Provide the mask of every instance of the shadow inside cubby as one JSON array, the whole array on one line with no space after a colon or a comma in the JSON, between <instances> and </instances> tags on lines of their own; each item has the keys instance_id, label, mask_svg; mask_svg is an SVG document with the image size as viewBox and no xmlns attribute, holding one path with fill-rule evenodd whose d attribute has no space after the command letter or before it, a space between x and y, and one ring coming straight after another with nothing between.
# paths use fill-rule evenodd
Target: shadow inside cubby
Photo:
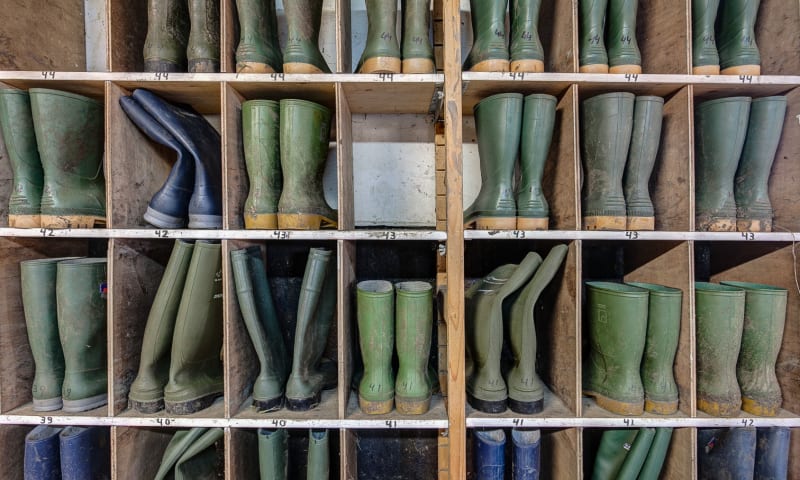
<instances>
[{"instance_id":1,"label":"shadow inside cubby","mask_svg":"<svg viewBox=\"0 0 800 480\"><path fill-rule=\"evenodd\" d=\"M686 74L691 72L691 65L690 56L691 52L690 25L690 8L685 0L650 0L639 3L637 15L636 36L642 59L642 73L649 74ZM608 49L612 40L609 38L608 23L606 23L606 48Z\"/></svg>"},{"instance_id":2,"label":"shadow inside cubby","mask_svg":"<svg viewBox=\"0 0 800 480\"><path fill-rule=\"evenodd\" d=\"M381 430L365 429L363 430L352 430L355 438L357 461L357 479L366 480L381 478L390 478L394 480L433 480L438 478L439 468L438 430L414 429L393 429Z\"/></svg>"},{"instance_id":3,"label":"shadow inside cubby","mask_svg":"<svg viewBox=\"0 0 800 480\"><path fill-rule=\"evenodd\" d=\"M0 428L0 445L3 445L4 454L3 463L3 477L10 479L20 479L24 478L25 453L25 439L29 432L35 427L27 425L2 425Z\"/></svg>"},{"instance_id":4,"label":"shadow inside cubby","mask_svg":"<svg viewBox=\"0 0 800 480\"><path fill-rule=\"evenodd\" d=\"M761 0L755 26L755 33L761 59L761 75L800 75L800 56L796 54L800 48L800 31L797 27L800 23L800 7L793 2L781 0ZM720 4L720 9L724 8Z\"/></svg>"},{"instance_id":5,"label":"shadow inside cubby","mask_svg":"<svg viewBox=\"0 0 800 480\"><path fill-rule=\"evenodd\" d=\"M652 478L677 479L694 478L695 466L695 449L696 437L693 428L671 428L672 434L666 456L659 475ZM583 466L584 478L592 478L595 463L603 432L612 429L592 428L584 428L582 436L583 450ZM630 445L626 444L625 450L630 451ZM605 462L609 459L604 459L604 467L609 467ZM639 429L640 433L645 429Z\"/></svg>"},{"instance_id":6,"label":"shadow inside cubby","mask_svg":"<svg viewBox=\"0 0 800 480\"><path fill-rule=\"evenodd\" d=\"M579 429L575 428L557 429L543 429L523 428L519 429L469 428L466 446L466 470L468 479L480 479L476 455L477 442L476 431L493 432L502 431L505 439L503 451L504 461L504 474L501 478L513 478L515 444L511 436L514 430L525 432L539 432L539 449L538 478L545 480L575 479L579 478ZM525 471L528 475L531 471Z\"/></svg>"},{"instance_id":7,"label":"shadow inside cubby","mask_svg":"<svg viewBox=\"0 0 800 480\"><path fill-rule=\"evenodd\" d=\"M266 455L259 455L259 443L257 429L231 428L229 438L229 460L228 465L231 469L228 478L259 478L259 458L270 458ZM288 433L287 478L320 478L306 475L307 471L309 451L309 429L285 429ZM329 479L335 479L339 478L341 458L340 451L340 430L327 429L329 468ZM313 429L317 432L322 432L322 429Z\"/></svg>"}]
</instances>

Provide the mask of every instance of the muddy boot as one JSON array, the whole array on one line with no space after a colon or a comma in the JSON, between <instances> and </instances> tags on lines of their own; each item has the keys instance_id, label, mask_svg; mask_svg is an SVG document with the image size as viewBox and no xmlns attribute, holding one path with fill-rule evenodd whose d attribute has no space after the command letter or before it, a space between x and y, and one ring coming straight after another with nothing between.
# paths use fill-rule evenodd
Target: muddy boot
<instances>
[{"instance_id":1,"label":"muddy boot","mask_svg":"<svg viewBox=\"0 0 800 480\"><path fill-rule=\"evenodd\" d=\"M62 428L43 425L38 425L25 436L24 467L24 478L34 480L62 480L59 444L59 435Z\"/></svg>"},{"instance_id":2,"label":"muddy boot","mask_svg":"<svg viewBox=\"0 0 800 480\"><path fill-rule=\"evenodd\" d=\"M659 478L666 457L668 452L673 430L672 426L663 428L657 428L649 451L639 473L639 478L643 480L650 479L655 479Z\"/></svg>"},{"instance_id":3,"label":"muddy boot","mask_svg":"<svg viewBox=\"0 0 800 480\"><path fill-rule=\"evenodd\" d=\"M261 480L286 480L288 476L288 430L284 429L272 430L260 428L257 433L258 441L259 468Z\"/></svg>"},{"instance_id":4,"label":"muddy boot","mask_svg":"<svg viewBox=\"0 0 800 480\"><path fill-rule=\"evenodd\" d=\"M392 369L392 356L395 342L394 289L390 282L381 280L361 281L357 286L357 314L359 341L364 368L364 372L358 386L359 407L365 414L386 414L392 410L395 392L395 381Z\"/></svg>"},{"instance_id":5,"label":"muddy boot","mask_svg":"<svg viewBox=\"0 0 800 480\"><path fill-rule=\"evenodd\" d=\"M642 74L642 61L636 37L636 27L638 4L639 0L609 0L607 16L607 41L609 68L609 73L616 74Z\"/></svg>"},{"instance_id":6,"label":"muddy boot","mask_svg":"<svg viewBox=\"0 0 800 480\"><path fill-rule=\"evenodd\" d=\"M220 14L219 9L220 2L216 0L188 0L188 6L190 22L190 33L187 46L186 55L188 62L188 73L220 73Z\"/></svg>"},{"instance_id":7,"label":"muddy boot","mask_svg":"<svg viewBox=\"0 0 800 480\"><path fill-rule=\"evenodd\" d=\"M284 49L283 62L283 73L332 73L321 53L318 45L322 14L323 0L296 0L283 3L287 24L287 41Z\"/></svg>"},{"instance_id":8,"label":"muddy boot","mask_svg":"<svg viewBox=\"0 0 800 480\"><path fill-rule=\"evenodd\" d=\"M592 480L616 480L619 473L638 433L637 429L607 429L603 431L594 462Z\"/></svg>"},{"instance_id":9,"label":"muddy boot","mask_svg":"<svg viewBox=\"0 0 800 480\"><path fill-rule=\"evenodd\" d=\"M505 27L506 10L509 0L470 0L470 4L473 44L469 53L463 65L463 71L490 72L505 72L509 70L509 55Z\"/></svg>"},{"instance_id":10,"label":"muddy boot","mask_svg":"<svg viewBox=\"0 0 800 480\"><path fill-rule=\"evenodd\" d=\"M540 430L523 430L515 428L511 431L512 444L513 448L512 453L512 480L538 480L540 475L540 465L541 435Z\"/></svg>"},{"instance_id":11,"label":"muddy boot","mask_svg":"<svg viewBox=\"0 0 800 480\"><path fill-rule=\"evenodd\" d=\"M309 438L307 462L307 469L306 480L329 480L330 462L329 430L325 429L309 429Z\"/></svg>"},{"instance_id":12,"label":"muddy boot","mask_svg":"<svg viewBox=\"0 0 800 480\"><path fill-rule=\"evenodd\" d=\"M368 20L368 26L367 41L356 71L360 73L401 73L401 54L396 32L397 14L397 0L366 0L366 8Z\"/></svg>"},{"instance_id":13,"label":"muddy boot","mask_svg":"<svg viewBox=\"0 0 800 480\"><path fill-rule=\"evenodd\" d=\"M475 445L473 450L475 475L475 480L503 480L505 477L505 455L504 451L506 442L505 434L502 429L497 429L493 430L474 430L473 433Z\"/></svg>"},{"instance_id":14,"label":"muddy boot","mask_svg":"<svg viewBox=\"0 0 800 480\"><path fill-rule=\"evenodd\" d=\"M173 471L174 466L188 448L198 439L210 429L202 428L193 428L189 430L179 430L174 433L163 454L159 468L153 480L162 480L168 477Z\"/></svg>"},{"instance_id":15,"label":"muddy boot","mask_svg":"<svg viewBox=\"0 0 800 480\"><path fill-rule=\"evenodd\" d=\"M186 72L186 50L189 34L189 16L186 0L148 0L148 28L143 52L144 60L144 68L146 72Z\"/></svg>"},{"instance_id":16,"label":"muddy boot","mask_svg":"<svg viewBox=\"0 0 800 480\"><path fill-rule=\"evenodd\" d=\"M750 480L754 479L757 431L755 427L746 427L742 428L729 428L697 429L697 456L698 460L697 475L698 480Z\"/></svg>"},{"instance_id":17,"label":"muddy boot","mask_svg":"<svg viewBox=\"0 0 800 480\"><path fill-rule=\"evenodd\" d=\"M632 133L628 157L623 178L623 187L627 212L626 229L630 231L643 230L654 230L655 222L655 213L649 191L649 182L655 163L659 148L661 133L664 100L660 97L652 96L637 96L635 100Z\"/></svg>"},{"instance_id":18,"label":"muddy boot","mask_svg":"<svg viewBox=\"0 0 800 480\"><path fill-rule=\"evenodd\" d=\"M110 456L110 428L97 426L89 427L70 426L60 431L59 440L62 480L111 479Z\"/></svg>"},{"instance_id":19,"label":"muddy boot","mask_svg":"<svg viewBox=\"0 0 800 480\"><path fill-rule=\"evenodd\" d=\"M277 217L278 204L283 184L280 151L280 108L278 102L269 100L251 100L242 103L242 123L244 154L249 183L249 193L244 205L244 223L246 229L278 229Z\"/></svg>"},{"instance_id":20,"label":"muddy boot","mask_svg":"<svg viewBox=\"0 0 800 480\"><path fill-rule=\"evenodd\" d=\"M693 75L718 75L720 71L720 62L715 39L715 23L720 0L692 0L692 28L693 36L692 53Z\"/></svg>"},{"instance_id":21,"label":"muddy boot","mask_svg":"<svg viewBox=\"0 0 800 480\"><path fill-rule=\"evenodd\" d=\"M579 61L581 73L608 73L609 69L608 62L609 61L604 41L605 37L604 30L604 25L608 0L579 0L580 29L579 46L580 55Z\"/></svg>"},{"instance_id":22,"label":"muddy boot","mask_svg":"<svg viewBox=\"0 0 800 480\"><path fill-rule=\"evenodd\" d=\"M538 32L538 23L541 0L511 0L510 14L511 18L510 57L510 72L530 72L535 73L544 72L544 54Z\"/></svg>"},{"instance_id":23,"label":"muddy boot","mask_svg":"<svg viewBox=\"0 0 800 480\"><path fill-rule=\"evenodd\" d=\"M718 33L717 37L721 71L722 75L761 75L761 59L755 36L755 25L761 0L726 0L721 3L720 17L718 23Z\"/></svg>"},{"instance_id":24,"label":"muddy boot","mask_svg":"<svg viewBox=\"0 0 800 480\"><path fill-rule=\"evenodd\" d=\"M516 196L517 216L517 230L547 230L549 226L549 207L542 190L542 179L545 163L548 157L554 128L557 99L552 96L544 94L533 94L525 97L522 118L522 127L520 161L521 174Z\"/></svg>"},{"instance_id":25,"label":"muddy boot","mask_svg":"<svg viewBox=\"0 0 800 480\"><path fill-rule=\"evenodd\" d=\"M402 38L402 72L412 74L423 74L435 72L434 52L430 37L431 19L430 4L429 0L404 0L402 7L403 11Z\"/></svg>"},{"instance_id":26,"label":"muddy boot","mask_svg":"<svg viewBox=\"0 0 800 480\"><path fill-rule=\"evenodd\" d=\"M421 415L429 410L433 385L430 383L428 364L430 354L433 325L433 288L428 282L411 281L397 283L396 288L397 297L396 306L396 342L399 365L395 389L397 413L404 415Z\"/></svg>"},{"instance_id":27,"label":"muddy boot","mask_svg":"<svg viewBox=\"0 0 800 480\"><path fill-rule=\"evenodd\" d=\"M754 480L786 480L788 477L788 465L790 448L791 430L787 427L767 427L763 428L757 428L757 440L755 458L755 469Z\"/></svg>"},{"instance_id":28,"label":"muddy boot","mask_svg":"<svg viewBox=\"0 0 800 480\"><path fill-rule=\"evenodd\" d=\"M240 32L240 37L235 56L237 73L269 73L282 72L283 61L278 34L278 26L275 0L237 0L236 5L238 13Z\"/></svg>"},{"instance_id":29,"label":"muddy boot","mask_svg":"<svg viewBox=\"0 0 800 480\"><path fill-rule=\"evenodd\" d=\"M628 452L616 478L619 480L637 480L640 472L647 458L655 436L656 428L640 428Z\"/></svg>"},{"instance_id":30,"label":"muddy boot","mask_svg":"<svg viewBox=\"0 0 800 480\"><path fill-rule=\"evenodd\" d=\"M222 441L224 430L223 428L209 428L186 449L181 457L176 461L174 480L215 480L219 478L218 472L223 455L219 454L215 444ZM220 444L220 450L224 447Z\"/></svg>"}]
</instances>

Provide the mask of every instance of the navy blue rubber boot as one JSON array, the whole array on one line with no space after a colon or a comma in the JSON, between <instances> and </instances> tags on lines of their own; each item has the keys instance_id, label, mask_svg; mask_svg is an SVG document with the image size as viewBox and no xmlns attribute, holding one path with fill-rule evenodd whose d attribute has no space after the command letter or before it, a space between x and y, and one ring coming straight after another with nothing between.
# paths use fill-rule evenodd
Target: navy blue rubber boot
<instances>
[{"instance_id":1,"label":"navy blue rubber boot","mask_svg":"<svg viewBox=\"0 0 800 480\"><path fill-rule=\"evenodd\" d=\"M505 433L501 428L494 430L479 430L474 432L475 444L474 448L475 476L475 480L504 480L505 462L504 450L506 442Z\"/></svg>"},{"instance_id":2,"label":"navy blue rubber boot","mask_svg":"<svg viewBox=\"0 0 800 480\"><path fill-rule=\"evenodd\" d=\"M745 428L734 428L698 429L698 480L714 480L722 478L730 480L753 480L754 474L756 447L756 427L747 427Z\"/></svg>"},{"instance_id":3,"label":"navy blue rubber boot","mask_svg":"<svg viewBox=\"0 0 800 480\"><path fill-rule=\"evenodd\" d=\"M40 425L36 427L27 434L25 440L24 465L24 480L61 480L60 456L59 451L59 435L61 428Z\"/></svg>"},{"instance_id":4,"label":"navy blue rubber boot","mask_svg":"<svg viewBox=\"0 0 800 480\"><path fill-rule=\"evenodd\" d=\"M62 480L103 480L110 479L110 443L109 428L99 427L80 427L70 426L60 432L60 452Z\"/></svg>"},{"instance_id":5,"label":"navy blue rubber boot","mask_svg":"<svg viewBox=\"0 0 800 480\"><path fill-rule=\"evenodd\" d=\"M789 427L757 428L757 440L755 458L755 469L754 480L784 480L788 478L788 464L791 432Z\"/></svg>"},{"instance_id":6,"label":"navy blue rubber boot","mask_svg":"<svg viewBox=\"0 0 800 480\"><path fill-rule=\"evenodd\" d=\"M540 447L541 437L540 430L526 430L512 429L511 435L513 447L512 456L512 480L538 480L540 472Z\"/></svg>"}]
</instances>

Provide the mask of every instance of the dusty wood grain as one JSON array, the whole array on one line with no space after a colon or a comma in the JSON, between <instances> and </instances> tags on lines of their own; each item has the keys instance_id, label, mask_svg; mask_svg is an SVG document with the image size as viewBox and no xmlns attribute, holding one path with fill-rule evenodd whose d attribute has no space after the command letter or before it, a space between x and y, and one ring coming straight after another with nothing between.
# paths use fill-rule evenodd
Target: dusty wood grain
<instances>
[{"instance_id":1,"label":"dusty wood grain","mask_svg":"<svg viewBox=\"0 0 800 480\"><path fill-rule=\"evenodd\" d=\"M110 0L107 5L109 39L108 44L110 48L108 53L110 61L109 65L112 72L140 72L144 70L143 49L148 26L147 17L147 2L130 2L122 0Z\"/></svg>"},{"instance_id":2,"label":"dusty wood grain","mask_svg":"<svg viewBox=\"0 0 800 480\"><path fill-rule=\"evenodd\" d=\"M689 88L684 87L672 97L665 100L659 149L650 181L651 189L651 197L655 210L655 230L689 231L689 218L693 216L690 210L690 184L689 180L693 173L687 160L691 153L691 134L689 121L692 116Z\"/></svg>"},{"instance_id":3,"label":"dusty wood grain","mask_svg":"<svg viewBox=\"0 0 800 480\"><path fill-rule=\"evenodd\" d=\"M761 0L756 25L756 39L761 57L761 75L798 75L800 71L800 29L800 7L796 2L788 0Z\"/></svg>"},{"instance_id":4,"label":"dusty wood grain","mask_svg":"<svg viewBox=\"0 0 800 480\"><path fill-rule=\"evenodd\" d=\"M800 115L800 88L796 88L787 93L788 107L786 113L780 145L776 153L769 181L768 189L774 215L773 231L800 231L800 202L798 202L798 181L800 181L800 162L796 161L800 158L800 129L798 125L798 115Z\"/></svg>"},{"instance_id":5,"label":"dusty wood grain","mask_svg":"<svg viewBox=\"0 0 800 480\"><path fill-rule=\"evenodd\" d=\"M337 331L339 375L338 381L339 387L339 418L345 418L349 398L352 394L350 386L353 372L353 323L355 316L355 309L351 302L356 286L356 277L355 270L357 249L354 241L338 241L338 264L337 319L338 327Z\"/></svg>"},{"instance_id":6,"label":"dusty wood grain","mask_svg":"<svg viewBox=\"0 0 800 480\"><path fill-rule=\"evenodd\" d=\"M690 23L689 15L690 9L685 0L651 0L639 3L639 8L637 18L637 38L642 58L642 72L647 73L678 74L691 73L691 64L690 57L691 45L689 33Z\"/></svg>"},{"instance_id":7,"label":"dusty wood grain","mask_svg":"<svg viewBox=\"0 0 800 480\"><path fill-rule=\"evenodd\" d=\"M353 121L349 103L350 98L344 93L343 87L339 83L336 87L336 121L338 184L338 203L339 207L338 228L342 230L350 230L354 228L355 224L354 206L353 165Z\"/></svg>"},{"instance_id":8,"label":"dusty wood grain","mask_svg":"<svg viewBox=\"0 0 800 480\"><path fill-rule=\"evenodd\" d=\"M134 480L144 478L154 478L160 465L160 460L175 430L125 427L112 427L112 458L115 458L114 466L116 473L116 478L122 480Z\"/></svg>"},{"instance_id":9,"label":"dusty wood grain","mask_svg":"<svg viewBox=\"0 0 800 480\"><path fill-rule=\"evenodd\" d=\"M223 213L223 225L228 229L244 229L243 215L244 204L249 191L249 182L247 174L243 146L241 105L244 99L227 83L223 88L223 116L222 130L223 152Z\"/></svg>"}]
</instances>

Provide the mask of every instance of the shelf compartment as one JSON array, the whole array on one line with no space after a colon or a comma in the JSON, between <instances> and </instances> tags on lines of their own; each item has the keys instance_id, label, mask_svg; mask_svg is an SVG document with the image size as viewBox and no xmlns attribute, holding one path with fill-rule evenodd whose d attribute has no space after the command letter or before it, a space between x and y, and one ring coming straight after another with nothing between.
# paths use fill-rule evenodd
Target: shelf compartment
<instances>
[{"instance_id":1,"label":"shelf compartment","mask_svg":"<svg viewBox=\"0 0 800 480\"><path fill-rule=\"evenodd\" d=\"M256 429L244 428L232 428L226 433L227 449L228 453L226 457L226 478L234 479L247 478L259 478L258 441ZM308 430L290 429L288 443L288 478L306 478L306 472L308 449ZM329 439L329 462L330 479L340 478L340 466L342 462L340 455L340 430L330 429L328 433Z\"/></svg>"}]
</instances>

